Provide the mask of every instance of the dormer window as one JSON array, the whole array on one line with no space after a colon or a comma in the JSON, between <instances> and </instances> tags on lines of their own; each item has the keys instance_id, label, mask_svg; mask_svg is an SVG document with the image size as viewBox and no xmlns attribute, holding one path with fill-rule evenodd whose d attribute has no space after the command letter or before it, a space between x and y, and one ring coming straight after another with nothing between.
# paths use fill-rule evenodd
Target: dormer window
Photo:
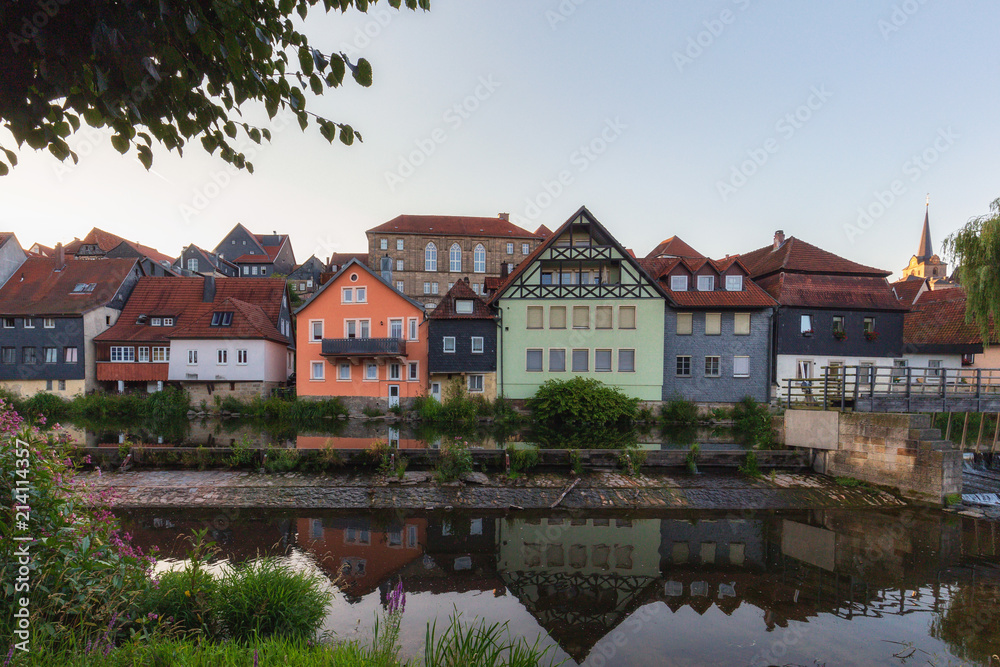
<instances>
[{"instance_id":1,"label":"dormer window","mask_svg":"<svg viewBox=\"0 0 1000 667\"><path fill-rule=\"evenodd\" d=\"M93 292L96 287L96 283L77 283L72 291L73 294L78 294L89 293Z\"/></svg>"},{"instance_id":2,"label":"dormer window","mask_svg":"<svg viewBox=\"0 0 1000 667\"><path fill-rule=\"evenodd\" d=\"M726 275L726 291L743 291L743 275Z\"/></svg>"},{"instance_id":3,"label":"dormer window","mask_svg":"<svg viewBox=\"0 0 1000 667\"><path fill-rule=\"evenodd\" d=\"M714 291L714 276L708 275L699 275L697 281L698 291Z\"/></svg>"},{"instance_id":4,"label":"dormer window","mask_svg":"<svg viewBox=\"0 0 1000 667\"><path fill-rule=\"evenodd\" d=\"M455 312L458 314L469 314L473 313L473 301L465 299L460 299L455 301Z\"/></svg>"},{"instance_id":5,"label":"dormer window","mask_svg":"<svg viewBox=\"0 0 1000 667\"><path fill-rule=\"evenodd\" d=\"M673 275L670 280L670 287L672 291L688 291L688 277L685 275Z\"/></svg>"},{"instance_id":6,"label":"dormer window","mask_svg":"<svg viewBox=\"0 0 1000 667\"><path fill-rule=\"evenodd\" d=\"M153 317L150 321L151 326L162 326L162 318L158 317Z\"/></svg>"},{"instance_id":7,"label":"dormer window","mask_svg":"<svg viewBox=\"0 0 1000 667\"><path fill-rule=\"evenodd\" d=\"M211 324L211 326L222 327L227 327L231 325L233 316L232 312L217 311L213 313Z\"/></svg>"}]
</instances>

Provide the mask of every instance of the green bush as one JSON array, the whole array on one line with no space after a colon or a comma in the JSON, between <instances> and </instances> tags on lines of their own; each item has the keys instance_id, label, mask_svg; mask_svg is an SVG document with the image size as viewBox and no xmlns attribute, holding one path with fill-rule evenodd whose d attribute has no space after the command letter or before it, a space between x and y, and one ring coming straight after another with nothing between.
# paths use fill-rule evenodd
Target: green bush
<instances>
[{"instance_id":1,"label":"green bush","mask_svg":"<svg viewBox=\"0 0 1000 667\"><path fill-rule=\"evenodd\" d=\"M763 473L759 467L758 459L755 451L751 450L747 452L744 462L739 468L739 473L745 476L755 479L763 477Z\"/></svg>"},{"instance_id":2,"label":"green bush","mask_svg":"<svg viewBox=\"0 0 1000 667\"><path fill-rule=\"evenodd\" d=\"M299 451L294 449L283 449L269 448L267 451L267 457L264 463L264 468L267 473L280 473L289 472L295 469L298 465L300 461Z\"/></svg>"},{"instance_id":3,"label":"green bush","mask_svg":"<svg viewBox=\"0 0 1000 667\"><path fill-rule=\"evenodd\" d=\"M457 480L463 475L472 471L473 467L472 457L466 442L458 438L451 440L446 440L442 442L439 459L436 470L436 479L440 482L448 482Z\"/></svg>"},{"instance_id":4,"label":"green bush","mask_svg":"<svg viewBox=\"0 0 1000 667\"><path fill-rule=\"evenodd\" d=\"M540 458L538 447L533 447L517 448L510 446L505 450L510 460L510 471L516 474L525 473L537 466Z\"/></svg>"},{"instance_id":5,"label":"green bush","mask_svg":"<svg viewBox=\"0 0 1000 667\"><path fill-rule=\"evenodd\" d=\"M57 395L44 392L39 392L22 402L20 409L23 415L31 419L37 419L41 416L53 421L63 420L70 416L71 410L71 403Z\"/></svg>"},{"instance_id":6,"label":"green bush","mask_svg":"<svg viewBox=\"0 0 1000 667\"><path fill-rule=\"evenodd\" d=\"M579 425L628 425L635 421L639 399L630 397L618 388L610 387L595 379L577 376L568 380L551 379L545 382L527 402L533 418L537 423L550 426Z\"/></svg>"},{"instance_id":7,"label":"green bush","mask_svg":"<svg viewBox=\"0 0 1000 667\"><path fill-rule=\"evenodd\" d=\"M213 636L216 631L215 615L212 607L216 595L217 583L209 573L200 567L189 565L185 569L165 572L146 589L138 604L138 617L145 617L157 621L172 631L184 636L189 635Z\"/></svg>"},{"instance_id":8,"label":"green bush","mask_svg":"<svg viewBox=\"0 0 1000 667\"><path fill-rule=\"evenodd\" d=\"M627 449L622 451L618 458L618 464L623 473L631 477L636 477L640 475L642 466L644 465L647 457L647 451L638 449Z\"/></svg>"},{"instance_id":9,"label":"green bush","mask_svg":"<svg viewBox=\"0 0 1000 667\"><path fill-rule=\"evenodd\" d=\"M732 412L734 423L734 429L737 435L746 446L762 449L773 449L776 445L773 432L771 415L767 405L757 403L752 397L746 396L732 408Z\"/></svg>"},{"instance_id":10,"label":"green bush","mask_svg":"<svg viewBox=\"0 0 1000 667\"><path fill-rule=\"evenodd\" d=\"M325 617L327 606L333 597L327 588L328 582L317 574L294 570L272 558L263 558L256 561L231 567L220 579L215 597L215 612L224 634L238 641L248 641L275 637L292 640L308 640L314 638Z\"/></svg>"},{"instance_id":11,"label":"green bush","mask_svg":"<svg viewBox=\"0 0 1000 667\"><path fill-rule=\"evenodd\" d=\"M661 419L665 422L670 424L691 425L697 423L699 419L698 407L694 402L685 400L676 394L672 399L662 406L661 411Z\"/></svg>"}]
</instances>

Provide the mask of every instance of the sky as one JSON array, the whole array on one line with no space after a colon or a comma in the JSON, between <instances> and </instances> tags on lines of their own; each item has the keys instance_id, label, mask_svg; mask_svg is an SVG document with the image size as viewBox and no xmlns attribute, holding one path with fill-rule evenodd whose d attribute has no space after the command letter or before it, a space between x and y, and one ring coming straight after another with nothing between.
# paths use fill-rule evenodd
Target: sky
<instances>
[{"instance_id":1,"label":"sky","mask_svg":"<svg viewBox=\"0 0 1000 667\"><path fill-rule=\"evenodd\" d=\"M369 59L374 69L373 87L346 86L309 99L308 109L361 131L364 141L351 147L327 143L314 126L303 132L280 116L270 122L260 107L246 106L246 117L272 129L273 140L258 147L242 139L256 174L239 172L193 143L183 156L155 149L152 171L113 150L107 134L84 127L69 143L82 157L76 167L25 147L18 166L0 180L0 231L13 231L24 246L70 241L96 226L176 256L190 242L211 249L238 221L257 233L289 233L298 259L368 249L363 231L403 214L494 216L508 211L513 222L534 231L542 223L554 229L584 204L625 246L644 256L660 241L675 234L711 258L743 253L770 243L777 229L853 260L899 273L916 251L929 193L932 237L938 253L943 239L1000 197L1000 52L995 39L1000 3L928 0L844 0L834 3L744 0L698 2L567 0L432 0L431 12L395 11L382 1L366 14L312 12L303 27L316 48Z\"/></svg>"}]
</instances>

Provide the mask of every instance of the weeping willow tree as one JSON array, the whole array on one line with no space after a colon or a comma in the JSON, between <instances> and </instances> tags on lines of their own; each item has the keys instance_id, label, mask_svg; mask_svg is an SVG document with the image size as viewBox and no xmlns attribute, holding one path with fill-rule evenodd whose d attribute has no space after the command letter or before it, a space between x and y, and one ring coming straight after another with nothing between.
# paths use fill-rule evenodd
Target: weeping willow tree
<instances>
[{"instance_id":1,"label":"weeping willow tree","mask_svg":"<svg viewBox=\"0 0 1000 667\"><path fill-rule=\"evenodd\" d=\"M944 251L959 268L959 279L967 294L966 307L966 320L978 327L984 346L993 341L994 323L1000 321L1000 198L990 204L990 214L971 219L964 227L944 240Z\"/></svg>"}]
</instances>

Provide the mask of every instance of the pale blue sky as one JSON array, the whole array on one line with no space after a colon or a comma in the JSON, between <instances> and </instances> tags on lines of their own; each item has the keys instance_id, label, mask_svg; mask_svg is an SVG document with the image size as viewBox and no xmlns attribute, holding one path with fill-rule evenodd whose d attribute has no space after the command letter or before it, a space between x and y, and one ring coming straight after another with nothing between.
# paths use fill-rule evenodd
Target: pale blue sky
<instances>
[{"instance_id":1,"label":"pale blue sky","mask_svg":"<svg viewBox=\"0 0 1000 667\"><path fill-rule=\"evenodd\" d=\"M366 141L351 148L327 144L313 127L303 134L294 123L256 151L256 175L236 174L194 145L182 157L157 150L152 173L114 151L106 137L81 132L72 142L82 156L80 166L61 165L45 153L21 152L21 164L0 181L1 227L15 232L22 243L68 241L96 225L174 255L188 242L211 248L238 221L259 232L290 232L298 258L365 249L364 230L404 213L492 216L502 211L531 229L542 223L555 228L583 203L627 246L644 255L661 239L676 234L710 257L745 252L769 243L776 228L860 262L899 272L916 249L928 191L934 245L1000 195L999 51L995 36L1000 4L980 2L842 0L833 4L742 0L684 3L583 0L433 0L431 13L396 12L383 3L368 15L311 15L306 30L318 48L363 54L374 66L375 82L370 90L351 85L310 101L310 109L360 129ZM876 215L858 227L859 207Z\"/></svg>"}]
</instances>

